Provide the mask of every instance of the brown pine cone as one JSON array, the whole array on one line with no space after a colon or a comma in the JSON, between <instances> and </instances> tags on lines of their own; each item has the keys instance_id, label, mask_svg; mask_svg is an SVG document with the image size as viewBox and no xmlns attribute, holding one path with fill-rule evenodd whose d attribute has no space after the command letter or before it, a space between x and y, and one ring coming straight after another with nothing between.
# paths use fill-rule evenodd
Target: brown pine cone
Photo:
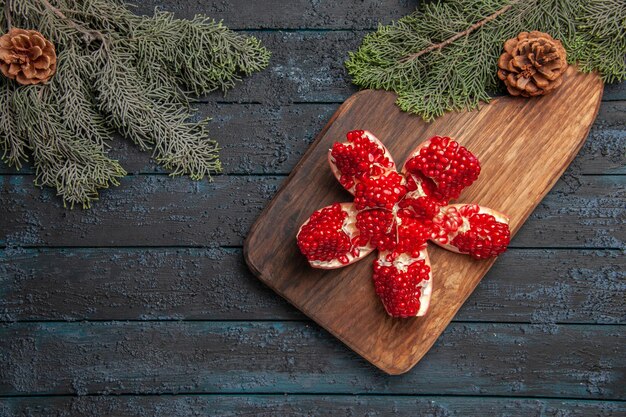
<instances>
[{"instance_id":1,"label":"brown pine cone","mask_svg":"<svg viewBox=\"0 0 626 417\"><path fill-rule=\"evenodd\" d=\"M45 83L49 80L56 71L57 59L54 45L49 41L38 31L12 28L9 32L0 37L0 70L7 78L14 79L20 84L27 85Z\"/></svg>"},{"instance_id":2,"label":"brown pine cone","mask_svg":"<svg viewBox=\"0 0 626 417\"><path fill-rule=\"evenodd\" d=\"M522 32L515 38L507 40L504 45L505 52L500 56L498 63L499 69L497 75L506 84L508 92L514 96L530 97L548 94L559 86L562 82L562 75L568 67L566 59L566 52L560 41L554 39L548 34L537 31Z\"/></svg>"}]
</instances>

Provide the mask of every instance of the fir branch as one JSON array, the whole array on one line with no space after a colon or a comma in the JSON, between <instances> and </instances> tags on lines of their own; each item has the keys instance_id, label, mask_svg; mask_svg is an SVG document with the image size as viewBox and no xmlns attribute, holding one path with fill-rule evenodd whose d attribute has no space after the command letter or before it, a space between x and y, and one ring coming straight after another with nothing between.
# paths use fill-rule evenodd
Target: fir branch
<instances>
[{"instance_id":1,"label":"fir branch","mask_svg":"<svg viewBox=\"0 0 626 417\"><path fill-rule=\"evenodd\" d=\"M596 70L600 72L605 82L618 82L626 79L626 1L616 4L602 0L590 0L583 5L581 13L577 20L577 26L579 30L574 40L573 59L578 62L583 70L589 72Z\"/></svg>"},{"instance_id":2,"label":"fir branch","mask_svg":"<svg viewBox=\"0 0 626 417\"><path fill-rule=\"evenodd\" d=\"M68 18L64 15L62 11L53 6L48 0L38 0L46 9L60 18L66 21L68 25L75 29L78 32L82 33L86 42L89 43L95 40L105 41L103 34L95 30L89 30L78 24L73 20Z\"/></svg>"},{"instance_id":3,"label":"fir branch","mask_svg":"<svg viewBox=\"0 0 626 417\"><path fill-rule=\"evenodd\" d=\"M222 24L202 16L197 16L192 20L175 19L171 13L156 11L153 19L145 19L133 28L131 36L128 40L130 49L137 50L137 59L141 67L150 70L150 64L154 62L164 62L168 67L168 72L177 75L176 82L182 85L196 95L201 95L218 89L225 91L231 88L241 79L240 74L247 75L265 68L269 59L269 52L261 46L256 38L248 37L229 30Z\"/></svg>"},{"instance_id":4,"label":"fir branch","mask_svg":"<svg viewBox=\"0 0 626 417\"><path fill-rule=\"evenodd\" d=\"M117 162L107 157L107 142L118 132L145 150L151 150L155 160L176 175L186 175L198 180L221 171L217 142L208 138L207 121L198 121L189 103L195 95L232 88L243 77L268 66L269 53L257 39L231 31L220 23L199 15L192 20L176 19L169 13L158 11L152 16L136 16L121 0L30 0L26 1L0 0L0 5L5 11L0 17L1 25L38 30L55 44L58 56L57 72L47 85L35 87L18 86L13 80L2 79L0 85L0 143L4 163L19 168L32 152L37 184L55 187L65 203L87 207L97 198L99 189L118 184L118 179L126 173Z\"/></svg>"},{"instance_id":5,"label":"fir branch","mask_svg":"<svg viewBox=\"0 0 626 417\"><path fill-rule=\"evenodd\" d=\"M167 94L150 98L143 92L146 86L132 65L133 56L113 51L101 53L111 55L102 58L101 71L97 74L95 86L101 110L110 115L110 121L123 135L131 139L143 149L153 149L153 157L167 168L173 170L172 175L188 174L193 179L199 180L222 168L218 160L218 147L215 141L207 139L206 122L194 123L189 121L190 115L169 101Z\"/></svg>"},{"instance_id":6,"label":"fir branch","mask_svg":"<svg viewBox=\"0 0 626 417\"><path fill-rule=\"evenodd\" d=\"M59 64L55 82L50 84L51 94L58 98L59 109L63 115L61 121L65 129L74 136L83 137L100 146L104 149L108 147L108 142L115 131L108 124L105 117L97 110L93 94L93 86L85 79L84 74L93 72L93 57L89 55L82 55L73 44L60 53L58 57Z\"/></svg>"},{"instance_id":7,"label":"fir branch","mask_svg":"<svg viewBox=\"0 0 626 417\"><path fill-rule=\"evenodd\" d=\"M446 112L477 108L480 102L488 102L492 94L501 88L496 72L496 66L504 41L515 36L521 31L538 30L543 31L562 41L567 51L570 63L577 62L582 71L598 70L606 82L625 80L624 58L626 51L626 4L621 0L459 0L452 2L427 3L413 13L387 26L380 26L376 32L367 36L358 50L349 54L346 66L356 85L365 88L383 89L397 92L397 103L402 110L415 113L430 121Z\"/></svg>"},{"instance_id":8,"label":"fir branch","mask_svg":"<svg viewBox=\"0 0 626 417\"><path fill-rule=\"evenodd\" d=\"M5 16L6 29L9 30L12 28L11 7L11 0L6 0L6 3L3 8L4 18Z\"/></svg>"},{"instance_id":9,"label":"fir branch","mask_svg":"<svg viewBox=\"0 0 626 417\"><path fill-rule=\"evenodd\" d=\"M467 29L454 35L444 41L407 56L401 59L401 62L407 62L418 58L423 55L445 47L480 28L489 22L511 9L512 5L508 4L479 22L475 23Z\"/></svg>"},{"instance_id":10,"label":"fir branch","mask_svg":"<svg viewBox=\"0 0 626 417\"><path fill-rule=\"evenodd\" d=\"M27 150L27 144L25 138L19 135L15 120L15 112L12 106L12 99L15 85L2 77L0 80L0 142L2 149L2 159L4 163L10 166L14 166L19 170L24 162L28 161Z\"/></svg>"},{"instance_id":11,"label":"fir branch","mask_svg":"<svg viewBox=\"0 0 626 417\"><path fill-rule=\"evenodd\" d=\"M17 130L23 137L27 137L32 150L36 172L35 184L39 186L48 186L55 187L59 196L72 207L76 204L80 204L85 208L90 207L91 201L98 199L98 190L113 185L119 185L118 179L127 174L118 162L107 157L100 147L87 139L77 136L66 130L61 121L63 117L55 97L46 86L30 86L16 89L13 95L12 106L15 110Z\"/></svg>"}]
</instances>

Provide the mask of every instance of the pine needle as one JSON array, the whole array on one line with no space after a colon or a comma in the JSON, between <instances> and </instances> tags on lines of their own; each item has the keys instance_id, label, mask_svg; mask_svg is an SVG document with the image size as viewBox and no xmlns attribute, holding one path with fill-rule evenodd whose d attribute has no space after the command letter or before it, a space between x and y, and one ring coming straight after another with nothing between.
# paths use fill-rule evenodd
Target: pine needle
<instances>
[{"instance_id":1,"label":"pine needle","mask_svg":"<svg viewBox=\"0 0 626 417\"><path fill-rule=\"evenodd\" d=\"M398 94L397 104L402 110L420 115L428 122L446 112L476 109L480 102L488 102L492 94L502 88L496 75L497 63L504 41L523 31L541 30L562 41L568 53L568 61L579 65L584 72L598 71L606 82L626 80L626 2L618 0L458 0L446 2L427 3L413 13L387 26L380 26L376 32L367 36L358 50L350 54L346 66L355 84L361 87L394 91Z\"/></svg>"},{"instance_id":2,"label":"pine needle","mask_svg":"<svg viewBox=\"0 0 626 417\"><path fill-rule=\"evenodd\" d=\"M227 91L244 77L268 66L270 54L256 38L233 32L221 23L199 15L191 20L177 19L170 13L157 10L153 16L137 16L120 0L0 0L4 13L0 17L0 25L5 30L10 26L38 30L55 44L58 56L57 72L47 85L21 86L14 81L0 77L0 148L3 162L19 169L31 154L36 174L35 185L55 187L66 205L79 204L86 208L97 198L99 189L118 184L126 173L119 163L107 157L108 143L117 132L145 150L151 150L153 157L174 175L188 175L196 181L221 171L218 142L209 138L205 121L194 121L195 111L188 106L193 98L216 90Z\"/></svg>"}]
</instances>

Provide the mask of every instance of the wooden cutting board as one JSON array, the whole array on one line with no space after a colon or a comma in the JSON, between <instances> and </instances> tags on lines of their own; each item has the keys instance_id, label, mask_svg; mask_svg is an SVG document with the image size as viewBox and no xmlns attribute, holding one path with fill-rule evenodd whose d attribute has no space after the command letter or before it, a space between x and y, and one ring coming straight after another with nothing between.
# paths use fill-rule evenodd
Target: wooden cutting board
<instances>
[{"instance_id":1,"label":"wooden cutting board","mask_svg":"<svg viewBox=\"0 0 626 417\"><path fill-rule=\"evenodd\" d=\"M516 232L569 165L581 147L597 114L603 90L602 80L595 74L582 75L570 67L560 88L550 96L532 99L501 97L473 112L449 113L429 124L416 116L401 112L395 104L395 95L389 92L368 90L352 95L335 113L253 227L245 243L245 257L250 268L262 281L371 363L390 374L400 374L409 370L424 356L496 260L476 261L465 255L454 254L429 243L429 251L433 272L433 290L430 309L423 318L395 319L388 316L374 291L372 280L372 264L376 254L337 271L312 269L297 248L295 237L298 229L313 211L335 202L350 202L352 196L343 190L332 174L327 161L327 152L335 141L345 141L345 133L355 129L369 130L387 146L400 168L411 151L421 142L435 135L453 137L477 156L482 166L480 178L459 197L458 202L474 202L500 211L510 216L512 233Z\"/></svg>"}]
</instances>

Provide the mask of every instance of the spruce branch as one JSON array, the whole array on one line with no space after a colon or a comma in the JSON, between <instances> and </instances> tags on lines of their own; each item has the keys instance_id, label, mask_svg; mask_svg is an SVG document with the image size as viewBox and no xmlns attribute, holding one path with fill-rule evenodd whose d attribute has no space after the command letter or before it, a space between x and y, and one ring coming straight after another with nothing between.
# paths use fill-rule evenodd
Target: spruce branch
<instances>
[{"instance_id":1,"label":"spruce branch","mask_svg":"<svg viewBox=\"0 0 626 417\"><path fill-rule=\"evenodd\" d=\"M64 126L72 135L86 138L103 149L109 148L108 143L115 130L107 123L106 118L98 111L93 95L92 87L85 78L84 74L94 71L92 62L93 56L80 54L75 45L71 45L58 55L59 67L56 76L56 82L50 84L51 94L58 98L59 109L63 115L62 122Z\"/></svg>"},{"instance_id":2,"label":"spruce branch","mask_svg":"<svg viewBox=\"0 0 626 417\"><path fill-rule=\"evenodd\" d=\"M105 41L104 36L99 32L95 30L90 30L83 27L78 24L73 20L68 18L64 15L62 11L53 6L48 0L37 0L49 11L53 13L61 19L65 20L70 27L74 28L78 32L82 33L86 42L89 43L94 40L99 40L103 42Z\"/></svg>"},{"instance_id":3,"label":"spruce branch","mask_svg":"<svg viewBox=\"0 0 626 417\"><path fill-rule=\"evenodd\" d=\"M568 61L578 64L582 71L599 71L606 82L626 80L625 58L626 52L626 3L621 0L457 0L425 4L413 13L366 36L358 50L349 54L346 67L355 84L361 87L394 91L398 96L397 103L402 110L414 113L429 121L447 112L477 108L480 102L486 102L502 87L496 75L498 59L505 41L524 31L536 30L543 31L562 41L568 53Z\"/></svg>"},{"instance_id":4,"label":"spruce branch","mask_svg":"<svg viewBox=\"0 0 626 417\"><path fill-rule=\"evenodd\" d=\"M107 156L108 142L118 133L132 141L144 150L150 150L154 159L175 175L188 175L196 181L221 171L218 143L208 137L207 120L199 121L189 104L194 97L216 90L226 91L247 75L266 68L270 54L257 39L231 31L221 23L202 16L189 20L175 18L172 14L156 10L153 16L136 16L122 0L0 0L0 22L4 28L10 26L37 30L55 44L58 58L57 72L48 84L34 87L19 86L14 80L0 79L0 145L3 163L19 168L31 153L37 185L55 187L65 203L72 207L77 203L87 208L98 196L98 190L118 183L126 173L119 163Z\"/></svg>"},{"instance_id":5,"label":"spruce branch","mask_svg":"<svg viewBox=\"0 0 626 417\"><path fill-rule=\"evenodd\" d=\"M2 146L2 159L5 164L16 167L19 170L24 162L28 161L26 139L18 134L15 118L15 112L12 106L12 99L15 88L14 83L10 83L3 77L0 81L0 142Z\"/></svg>"},{"instance_id":6,"label":"spruce branch","mask_svg":"<svg viewBox=\"0 0 626 417\"><path fill-rule=\"evenodd\" d=\"M401 62L407 62L418 58L421 56L436 50L441 49L465 36L466 36L483 26L487 23L495 19L512 8L512 4L508 4L497 11L471 26L467 29L454 35L444 41L407 56L401 59Z\"/></svg>"},{"instance_id":7,"label":"spruce branch","mask_svg":"<svg viewBox=\"0 0 626 417\"><path fill-rule=\"evenodd\" d=\"M11 0L6 0L6 2L3 8L4 15L6 24L6 29L9 30L12 28L11 7Z\"/></svg>"},{"instance_id":8,"label":"spruce branch","mask_svg":"<svg viewBox=\"0 0 626 417\"><path fill-rule=\"evenodd\" d=\"M51 95L47 86L28 86L28 87L16 89L13 95L12 106L15 110L17 130L23 137L27 137L32 150L36 172L35 184L39 186L48 186L55 187L59 196L72 208L76 204L80 204L85 208L90 207L91 202L98 198L98 189L106 188L110 185L119 185L118 178L125 176L126 172L118 162L107 157L100 146L80 136L75 136L64 127L61 121L63 116L56 101L56 96Z\"/></svg>"},{"instance_id":9,"label":"spruce branch","mask_svg":"<svg viewBox=\"0 0 626 417\"><path fill-rule=\"evenodd\" d=\"M129 55L124 55L113 50L109 52L111 55L102 66L101 71L96 78L95 87L101 110L110 115L110 122L125 136L132 140L144 150L153 149L153 157L167 168L173 170L172 175L190 175L192 179L200 179L222 169L217 156L218 147L216 142L206 138L205 122L196 123L188 121L190 116L186 111L177 107L176 103L168 102L166 95L146 96L144 92L145 85L136 70L128 64L134 59Z\"/></svg>"}]
</instances>

